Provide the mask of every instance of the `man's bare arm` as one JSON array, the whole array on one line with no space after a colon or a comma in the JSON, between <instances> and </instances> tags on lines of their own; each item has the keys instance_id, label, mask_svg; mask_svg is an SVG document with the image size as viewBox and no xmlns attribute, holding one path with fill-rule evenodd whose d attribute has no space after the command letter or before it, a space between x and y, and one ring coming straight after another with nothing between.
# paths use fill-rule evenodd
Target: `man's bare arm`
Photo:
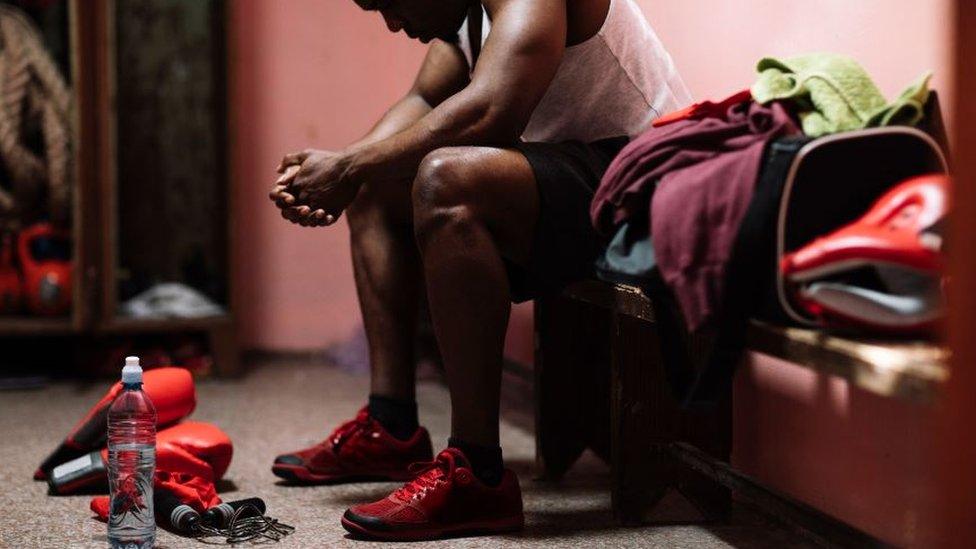
<instances>
[{"instance_id":1,"label":"man's bare arm","mask_svg":"<svg viewBox=\"0 0 976 549\"><path fill-rule=\"evenodd\" d=\"M396 174L414 170L425 155L437 148L462 145L510 145L518 140L536 106L547 90L562 58L566 40L566 0L484 0L493 17L492 31L478 62L471 83L463 90L446 100L409 128L389 138L350 150L349 175L354 179L394 179Z\"/></svg>"},{"instance_id":2,"label":"man's bare arm","mask_svg":"<svg viewBox=\"0 0 976 549\"><path fill-rule=\"evenodd\" d=\"M429 49L412 87L405 96L392 106L364 137L349 147L360 148L384 140L397 134L410 127L429 113L446 99L464 88L469 82L467 64L461 52L457 46L436 39Z\"/></svg>"}]
</instances>

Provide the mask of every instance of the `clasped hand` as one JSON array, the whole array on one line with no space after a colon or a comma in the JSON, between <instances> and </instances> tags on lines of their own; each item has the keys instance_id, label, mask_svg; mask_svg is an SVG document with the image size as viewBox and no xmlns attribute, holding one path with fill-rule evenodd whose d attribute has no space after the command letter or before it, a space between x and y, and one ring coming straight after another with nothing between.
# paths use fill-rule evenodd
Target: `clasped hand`
<instances>
[{"instance_id":1,"label":"clasped hand","mask_svg":"<svg viewBox=\"0 0 976 549\"><path fill-rule=\"evenodd\" d=\"M335 223L345 209L354 199L360 186L349 178L350 158L344 154L326 151L308 149L301 152L285 155L277 169L280 176L268 196L281 211L282 217L293 223L309 227L326 226Z\"/></svg>"}]
</instances>

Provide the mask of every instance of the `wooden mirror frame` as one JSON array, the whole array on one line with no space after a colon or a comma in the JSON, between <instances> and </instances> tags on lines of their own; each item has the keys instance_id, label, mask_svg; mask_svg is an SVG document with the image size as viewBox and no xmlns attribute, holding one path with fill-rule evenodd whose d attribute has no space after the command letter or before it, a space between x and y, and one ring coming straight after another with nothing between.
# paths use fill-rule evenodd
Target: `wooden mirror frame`
<instances>
[{"instance_id":1,"label":"wooden mirror frame","mask_svg":"<svg viewBox=\"0 0 976 549\"><path fill-rule=\"evenodd\" d=\"M100 273L97 291L98 313L95 328L101 332L189 331L194 330L229 329L233 323L230 313L212 317L188 319L130 319L118 315L118 274L119 257L118 234L118 166L116 90L116 29L115 14L116 0L94 0L85 3L92 13L96 44L94 50L97 56L95 110L98 114L98 144L96 188L99 197L97 219L100 238L97 264ZM218 136L218 146L226 149L226 114L223 119L223 135ZM223 150L220 164L221 177L226 178L227 150ZM232 310L232 281L228 280L228 293L225 308ZM230 243L230 234L232 205L228 205L227 240ZM226 76L219 79L218 93L225 93ZM231 274L230 253L227 249L227 277Z\"/></svg>"}]
</instances>

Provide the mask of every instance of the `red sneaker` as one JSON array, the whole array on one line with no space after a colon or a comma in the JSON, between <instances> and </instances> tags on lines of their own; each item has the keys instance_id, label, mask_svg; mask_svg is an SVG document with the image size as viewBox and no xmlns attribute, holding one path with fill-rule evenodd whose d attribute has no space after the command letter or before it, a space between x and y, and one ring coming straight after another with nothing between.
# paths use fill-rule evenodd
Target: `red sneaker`
<instances>
[{"instance_id":1,"label":"red sneaker","mask_svg":"<svg viewBox=\"0 0 976 549\"><path fill-rule=\"evenodd\" d=\"M501 483L496 487L489 487L476 478L462 452L455 448L447 448L432 462L420 464L419 476L382 500L353 507L346 511L341 521L345 529L355 536L381 540L398 541L422 540L465 535L480 535L514 531L523 528L524 522L521 493L517 477L511 470L505 469Z\"/></svg>"},{"instance_id":2,"label":"red sneaker","mask_svg":"<svg viewBox=\"0 0 976 549\"><path fill-rule=\"evenodd\" d=\"M428 431L420 426L409 440L402 441L389 434L380 423L370 417L366 408L362 408L355 419L342 424L326 440L310 448L278 456L272 467L272 472L283 479L304 484L320 484L374 480L409 480L415 476L409 469L411 464L432 459L432 447Z\"/></svg>"}]
</instances>

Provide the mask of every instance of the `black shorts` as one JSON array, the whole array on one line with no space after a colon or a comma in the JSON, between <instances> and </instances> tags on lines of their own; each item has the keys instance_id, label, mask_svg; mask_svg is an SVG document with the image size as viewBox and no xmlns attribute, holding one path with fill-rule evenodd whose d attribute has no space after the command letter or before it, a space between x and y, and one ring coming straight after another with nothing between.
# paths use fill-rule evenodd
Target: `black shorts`
<instances>
[{"instance_id":1,"label":"black shorts","mask_svg":"<svg viewBox=\"0 0 976 549\"><path fill-rule=\"evenodd\" d=\"M573 141L560 143L521 143L516 147L527 159L534 173L540 198L540 211L528 264L521 266L506 262L513 302L523 302L545 294L556 293L569 283L591 277L594 272L594 261L605 250L606 240L597 234L590 221L589 212L591 201L603 175L612 160L629 140L624 137L603 140L587 144Z\"/></svg>"}]
</instances>

